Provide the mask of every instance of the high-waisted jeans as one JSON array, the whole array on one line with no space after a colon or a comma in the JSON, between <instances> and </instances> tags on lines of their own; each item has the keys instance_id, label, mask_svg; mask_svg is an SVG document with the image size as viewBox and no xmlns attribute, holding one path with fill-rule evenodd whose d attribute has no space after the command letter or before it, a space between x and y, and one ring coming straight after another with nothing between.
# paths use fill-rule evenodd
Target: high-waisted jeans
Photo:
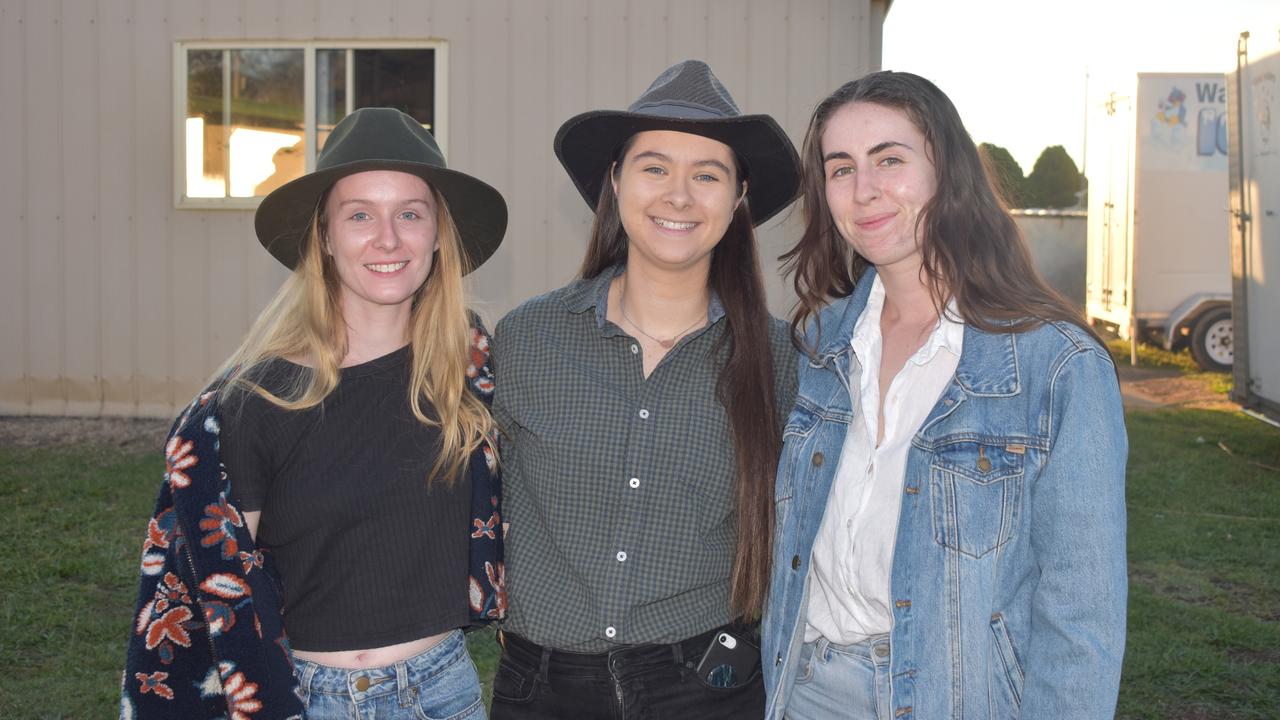
<instances>
[{"instance_id":1,"label":"high-waisted jeans","mask_svg":"<svg viewBox=\"0 0 1280 720\"><path fill-rule=\"evenodd\" d=\"M476 669L467 651L463 633L456 629L437 644L415 656L388 666L353 670L326 666L294 657L294 661L308 720L358 720L368 718L382 720L483 720L486 716Z\"/></svg>"}]
</instances>

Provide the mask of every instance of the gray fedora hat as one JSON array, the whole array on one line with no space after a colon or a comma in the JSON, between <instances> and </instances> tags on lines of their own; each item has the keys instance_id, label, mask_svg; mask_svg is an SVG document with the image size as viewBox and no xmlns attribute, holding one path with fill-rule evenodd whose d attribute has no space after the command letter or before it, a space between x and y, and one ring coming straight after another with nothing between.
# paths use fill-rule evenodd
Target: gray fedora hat
<instances>
[{"instance_id":1,"label":"gray fedora hat","mask_svg":"<svg viewBox=\"0 0 1280 720\"><path fill-rule=\"evenodd\" d=\"M505 201L496 189L469 175L447 168L444 157L431 134L414 118L394 108L369 108L357 109L336 125L319 155L314 171L277 188L263 199L255 215L255 230L260 243L278 261L292 269L299 261L302 238L323 194L341 178L355 173L374 170L396 170L421 177L443 197L459 234L462 247L468 258L467 270L476 269L496 251L504 236L508 215Z\"/></svg>"},{"instance_id":2,"label":"gray fedora hat","mask_svg":"<svg viewBox=\"0 0 1280 720\"><path fill-rule=\"evenodd\" d=\"M790 139L773 118L763 114L743 115L727 90L704 62L688 59L665 70L627 111L590 111L571 118L562 125L554 140L554 151L588 205L595 210L602 189L605 172L626 140L640 131L670 130L706 136L728 145L747 166L743 169L748 181L747 200L756 226L773 217L795 199L799 188L799 157Z\"/></svg>"}]
</instances>

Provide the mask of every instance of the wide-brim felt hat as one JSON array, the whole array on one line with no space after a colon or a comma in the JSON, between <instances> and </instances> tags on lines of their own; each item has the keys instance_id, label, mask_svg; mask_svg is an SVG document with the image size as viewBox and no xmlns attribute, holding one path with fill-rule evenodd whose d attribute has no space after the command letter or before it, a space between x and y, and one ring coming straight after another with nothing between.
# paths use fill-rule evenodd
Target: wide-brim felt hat
<instances>
[{"instance_id":1,"label":"wide-brim felt hat","mask_svg":"<svg viewBox=\"0 0 1280 720\"><path fill-rule=\"evenodd\" d=\"M798 194L800 177L798 153L790 139L774 119L764 114L743 115L722 83L704 62L689 59L664 71L635 103L625 111L609 110L590 111L575 116L562 124L554 140L554 151L585 201L595 211L607 170L628 138L641 131L669 130L705 136L728 145L746 165L747 200L755 225L763 223L788 206Z\"/></svg>"},{"instance_id":2,"label":"wide-brim felt hat","mask_svg":"<svg viewBox=\"0 0 1280 720\"><path fill-rule=\"evenodd\" d=\"M421 177L443 197L458 233L461 246L468 258L466 271L477 269L497 250L504 236L508 218L507 206L501 194L485 182L464 173L449 169L433 136L414 118L394 108L360 108L346 117L334 127L317 159L315 171L282 185L264 198L255 214L255 229L259 241L270 254L292 270L299 260L303 237L323 194L343 177L360 172L378 170L400 171Z\"/></svg>"}]
</instances>

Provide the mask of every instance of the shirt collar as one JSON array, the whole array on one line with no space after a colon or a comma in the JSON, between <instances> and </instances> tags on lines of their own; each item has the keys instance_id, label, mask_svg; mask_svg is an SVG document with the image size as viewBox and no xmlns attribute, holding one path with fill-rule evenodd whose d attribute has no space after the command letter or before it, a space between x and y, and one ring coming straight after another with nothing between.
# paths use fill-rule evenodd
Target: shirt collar
<instances>
[{"instance_id":1,"label":"shirt collar","mask_svg":"<svg viewBox=\"0 0 1280 720\"><path fill-rule=\"evenodd\" d=\"M926 342L907 360L917 365L927 365L941 348L959 357L963 346L964 324L958 313L954 298L952 297ZM861 358L868 358L872 347L881 347L880 321L885 297L885 291L880 277L877 273L872 279L872 283L865 307L856 324L850 342L855 355Z\"/></svg>"},{"instance_id":2,"label":"shirt collar","mask_svg":"<svg viewBox=\"0 0 1280 720\"><path fill-rule=\"evenodd\" d=\"M612 280L622 274L626 267L625 263L619 263L604 270L594 277L577 280L570 285L563 299L566 308L572 313L581 313L594 309L597 326L602 330L606 329L608 295ZM721 301L714 289L709 289L708 324L714 324L726 315Z\"/></svg>"}]
</instances>

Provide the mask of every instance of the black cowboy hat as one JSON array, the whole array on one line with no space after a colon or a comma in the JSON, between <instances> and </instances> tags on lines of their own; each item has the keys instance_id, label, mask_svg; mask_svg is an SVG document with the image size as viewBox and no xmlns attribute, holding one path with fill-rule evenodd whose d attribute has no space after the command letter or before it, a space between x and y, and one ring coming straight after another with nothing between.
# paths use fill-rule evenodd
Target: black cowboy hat
<instances>
[{"instance_id":1,"label":"black cowboy hat","mask_svg":"<svg viewBox=\"0 0 1280 720\"><path fill-rule=\"evenodd\" d=\"M770 115L743 115L723 85L704 62L689 59L665 70L627 111L604 110L584 112L562 124L554 140L554 151L584 199L594 211L602 189L605 172L626 140L640 131L669 130L705 136L728 145L746 166L743 170L748 179L747 200L756 226L771 218L792 202L799 190L799 157L790 139Z\"/></svg>"},{"instance_id":2,"label":"black cowboy hat","mask_svg":"<svg viewBox=\"0 0 1280 720\"><path fill-rule=\"evenodd\" d=\"M443 197L459 234L459 240L468 259L466 270L476 269L495 252L503 239L508 217L506 204L500 193L488 184L461 172L447 169L445 160L432 135L413 117L392 108L361 108L345 117L335 126L319 155L314 171L279 187L264 198L255 214L255 228L259 241L270 254L287 267L294 268L299 260L302 238L322 196L337 180L354 173L376 170L400 171L421 177Z\"/></svg>"}]
</instances>

